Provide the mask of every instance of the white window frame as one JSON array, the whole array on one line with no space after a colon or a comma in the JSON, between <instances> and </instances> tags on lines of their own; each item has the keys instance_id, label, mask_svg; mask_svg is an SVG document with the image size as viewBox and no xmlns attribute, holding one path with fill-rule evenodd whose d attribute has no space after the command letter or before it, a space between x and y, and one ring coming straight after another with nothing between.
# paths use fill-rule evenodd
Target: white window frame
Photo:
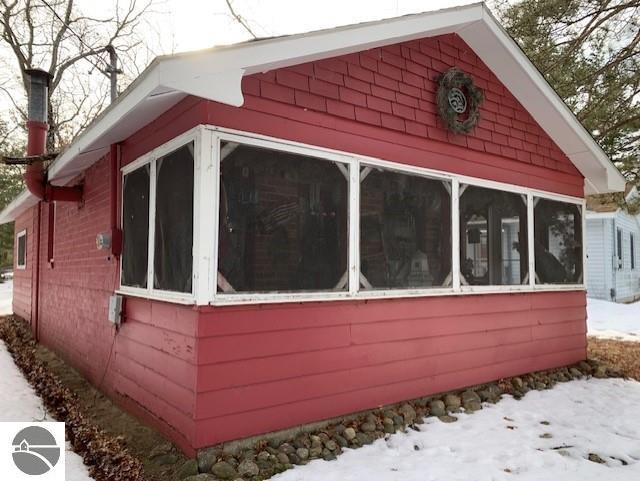
<instances>
[{"instance_id":1,"label":"white window frame","mask_svg":"<svg viewBox=\"0 0 640 481\"><path fill-rule=\"evenodd\" d=\"M26 270L27 260L27 241L26 236L28 230L24 229L19 232L16 235L16 269L22 270ZM25 238L24 261L21 265L20 263L19 254L19 240L24 237Z\"/></svg>"},{"instance_id":2,"label":"white window frame","mask_svg":"<svg viewBox=\"0 0 640 481\"><path fill-rule=\"evenodd\" d=\"M205 278L203 287L203 281L200 275L202 262L201 257L205 254L201 247L200 230L201 226L200 213L207 210L200 207L201 197L201 179L203 170L208 170L213 160L210 155L202 155L203 139L205 130L201 125L182 134L154 149L121 168L121 177L122 183L126 175L145 165L150 164L149 221L147 256L147 288L142 288L122 285L122 256L120 256L119 268L120 276L118 293L130 296L161 300L185 304L208 304L208 295L203 295L203 291L207 291ZM192 289L191 293L186 293L163 290L154 288L155 219L156 173L156 161L170 153L192 142L194 146L194 188L193 211L193 251ZM122 188L121 197L121 220L124 206L124 191Z\"/></svg>"},{"instance_id":3,"label":"white window frame","mask_svg":"<svg viewBox=\"0 0 640 481\"><path fill-rule=\"evenodd\" d=\"M586 204L584 199L505 183L462 175L345 152L238 130L210 125L206 127L212 136L213 156L217 174L219 178L219 141L224 140L304 155L346 164L350 166L349 201L349 290L344 292L321 291L317 292L229 293L217 293L217 281L211 294L211 305L225 305L356 299L396 298L540 291L569 291L586 289L586 250L584 244L586 231L585 218ZM359 206L360 190L359 173L362 166L379 167L397 172L451 182L452 286L444 288L359 290ZM517 285L465 286L460 285L459 212L459 195L460 183L521 194L527 197L528 229L528 247L529 283ZM541 198L579 205L582 219L583 282L575 284L547 284L535 282L535 271L533 198ZM216 237L213 249L214 254L211 269L217 275L217 236L219 220L216 215L214 228ZM211 206L218 212L217 203L220 179L216 179L213 191L215 201Z\"/></svg>"},{"instance_id":4,"label":"white window frame","mask_svg":"<svg viewBox=\"0 0 640 481\"><path fill-rule=\"evenodd\" d=\"M148 285L146 289L119 285L118 292L122 294L185 304L210 305L230 305L388 298L398 298L549 291L573 291L586 289L586 251L585 247L586 225L586 203L584 199L515 185L380 159L213 125L201 125L152 150L121 169L122 176L146 164L151 164L149 225ZM312 157L337 163L347 168L349 224L348 269L348 288L343 291L245 293L218 293L218 248L220 173L220 141L227 141ZM451 253L452 285L448 287L360 290L360 236L359 231L360 171L363 166L377 167L400 173L449 182L451 193ZM527 200L528 255L529 283L517 285L464 286L460 283L460 226L459 197L461 184L499 190L524 195ZM187 294L153 289L153 241L155 222L155 160L191 141L194 142L194 178L193 293ZM582 216L582 235L583 273L582 284L545 284L536 282L534 242L534 198L541 198L578 205Z\"/></svg>"}]
</instances>

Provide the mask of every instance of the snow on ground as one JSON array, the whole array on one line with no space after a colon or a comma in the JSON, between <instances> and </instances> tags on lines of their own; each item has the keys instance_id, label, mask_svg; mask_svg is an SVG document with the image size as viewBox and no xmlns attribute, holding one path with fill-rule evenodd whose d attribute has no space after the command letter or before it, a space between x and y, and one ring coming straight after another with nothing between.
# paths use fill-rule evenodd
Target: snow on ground
<instances>
[{"instance_id":1,"label":"snow on ground","mask_svg":"<svg viewBox=\"0 0 640 481\"><path fill-rule=\"evenodd\" d=\"M11 280L0 284L0 316L10 314L12 313L12 297L13 281Z\"/></svg>"},{"instance_id":2,"label":"snow on ground","mask_svg":"<svg viewBox=\"0 0 640 481\"><path fill-rule=\"evenodd\" d=\"M497 405L485 404L484 409L473 414L459 414L457 423L447 424L429 417L419 432L411 430L390 436L387 440L379 439L374 444L355 450L348 450L335 461L317 460L276 476L273 481L536 481L562 480L567 481L626 481L640 479L640 382L617 379L592 379L559 384L551 390L529 392L520 402L507 395ZM587 459L592 452L605 460L607 464L598 464Z\"/></svg>"},{"instance_id":3,"label":"snow on ground","mask_svg":"<svg viewBox=\"0 0 640 481\"><path fill-rule=\"evenodd\" d=\"M630 304L622 304L595 299L588 298L587 302L588 320L588 335L597 337L636 341L640 341L640 301Z\"/></svg>"},{"instance_id":4,"label":"snow on ground","mask_svg":"<svg viewBox=\"0 0 640 481\"><path fill-rule=\"evenodd\" d=\"M53 421L47 414L41 400L25 379L15 364L4 343L0 340L0 421L26 422L35 421ZM66 459L66 481L92 481L80 456L70 450L67 444Z\"/></svg>"}]
</instances>

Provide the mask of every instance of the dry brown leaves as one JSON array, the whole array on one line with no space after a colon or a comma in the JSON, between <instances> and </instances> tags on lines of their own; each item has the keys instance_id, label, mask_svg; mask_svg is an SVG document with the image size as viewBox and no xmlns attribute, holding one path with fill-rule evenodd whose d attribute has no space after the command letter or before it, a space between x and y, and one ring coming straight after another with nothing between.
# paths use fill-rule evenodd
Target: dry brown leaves
<instances>
[{"instance_id":1,"label":"dry brown leaves","mask_svg":"<svg viewBox=\"0 0 640 481\"><path fill-rule=\"evenodd\" d=\"M589 358L597 359L611 365L619 370L626 376L640 381L640 342L612 340L588 337L588 352Z\"/></svg>"},{"instance_id":2,"label":"dry brown leaves","mask_svg":"<svg viewBox=\"0 0 640 481\"><path fill-rule=\"evenodd\" d=\"M66 435L75 452L81 456L91 475L96 481L143 481L141 462L129 454L119 439L107 434L85 418L81 412L75 395L58 380L35 355L35 344L28 325L15 317L0 318L0 338L4 341L16 364L42 400L48 411L56 420L66 423Z\"/></svg>"}]
</instances>

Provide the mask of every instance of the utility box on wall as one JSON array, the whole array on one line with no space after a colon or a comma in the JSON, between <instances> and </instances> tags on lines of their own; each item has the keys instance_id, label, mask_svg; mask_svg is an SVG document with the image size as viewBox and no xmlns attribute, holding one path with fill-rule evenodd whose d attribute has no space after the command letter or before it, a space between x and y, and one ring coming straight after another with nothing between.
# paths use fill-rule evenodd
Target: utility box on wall
<instances>
[{"instance_id":1,"label":"utility box on wall","mask_svg":"<svg viewBox=\"0 0 640 481\"><path fill-rule=\"evenodd\" d=\"M109 297L109 303L108 320L116 326L118 327L121 323L122 302L123 300L122 296L114 294Z\"/></svg>"}]
</instances>

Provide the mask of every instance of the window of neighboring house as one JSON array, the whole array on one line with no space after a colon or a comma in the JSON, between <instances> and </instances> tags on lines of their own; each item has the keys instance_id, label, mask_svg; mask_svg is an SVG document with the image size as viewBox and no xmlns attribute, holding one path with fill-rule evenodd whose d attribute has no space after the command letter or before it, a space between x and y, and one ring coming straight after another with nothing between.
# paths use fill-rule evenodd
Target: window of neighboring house
<instances>
[{"instance_id":1,"label":"window of neighboring house","mask_svg":"<svg viewBox=\"0 0 640 481\"><path fill-rule=\"evenodd\" d=\"M633 233L630 233L630 265L631 269L635 269L636 260L635 247L635 238Z\"/></svg>"},{"instance_id":2,"label":"window of neighboring house","mask_svg":"<svg viewBox=\"0 0 640 481\"><path fill-rule=\"evenodd\" d=\"M314 157L231 142L222 142L220 150L220 178L218 256L218 293L246 292L343 291L348 289L348 167L343 164Z\"/></svg>"},{"instance_id":3,"label":"window of neighboring house","mask_svg":"<svg viewBox=\"0 0 640 481\"><path fill-rule=\"evenodd\" d=\"M622 269L623 267L623 234L622 229L618 228L617 231L617 240L616 245L617 249L617 253L618 269Z\"/></svg>"},{"instance_id":4,"label":"window of neighboring house","mask_svg":"<svg viewBox=\"0 0 640 481\"><path fill-rule=\"evenodd\" d=\"M579 205L534 197L534 223L535 267L538 284L574 284L581 283L583 278L582 229L582 222L581 209Z\"/></svg>"},{"instance_id":5,"label":"window of neighboring house","mask_svg":"<svg viewBox=\"0 0 640 481\"><path fill-rule=\"evenodd\" d=\"M451 268L451 211L450 182L444 181L383 169L364 166L360 172L360 282L363 289L425 288L450 286L452 281Z\"/></svg>"},{"instance_id":6,"label":"window of neighboring house","mask_svg":"<svg viewBox=\"0 0 640 481\"><path fill-rule=\"evenodd\" d=\"M26 230L23 230L17 234L16 239L17 252L16 259L16 269L26 269L26 261L27 251L26 253L27 246L26 242L27 238L26 234Z\"/></svg>"},{"instance_id":7,"label":"window of neighboring house","mask_svg":"<svg viewBox=\"0 0 640 481\"><path fill-rule=\"evenodd\" d=\"M123 207L122 220L123 240L121 285L125 286L147 288L148 264L148 254L150 191L150 164L147 164L125 175L123 179Z\"/></svg>"},{"instance_id":8,"label":"window of neighboring house","mask_svg":"<svg viewBox=\"0 0 640 481\"><path fill-rule=\"evenodd\" d=\"M524 195L467 185L461 185L460 208L460 261L461 283L471 285L516 285L526 283L528 279L527 230L527 197Z\"/></svg>"}]
</instances>

